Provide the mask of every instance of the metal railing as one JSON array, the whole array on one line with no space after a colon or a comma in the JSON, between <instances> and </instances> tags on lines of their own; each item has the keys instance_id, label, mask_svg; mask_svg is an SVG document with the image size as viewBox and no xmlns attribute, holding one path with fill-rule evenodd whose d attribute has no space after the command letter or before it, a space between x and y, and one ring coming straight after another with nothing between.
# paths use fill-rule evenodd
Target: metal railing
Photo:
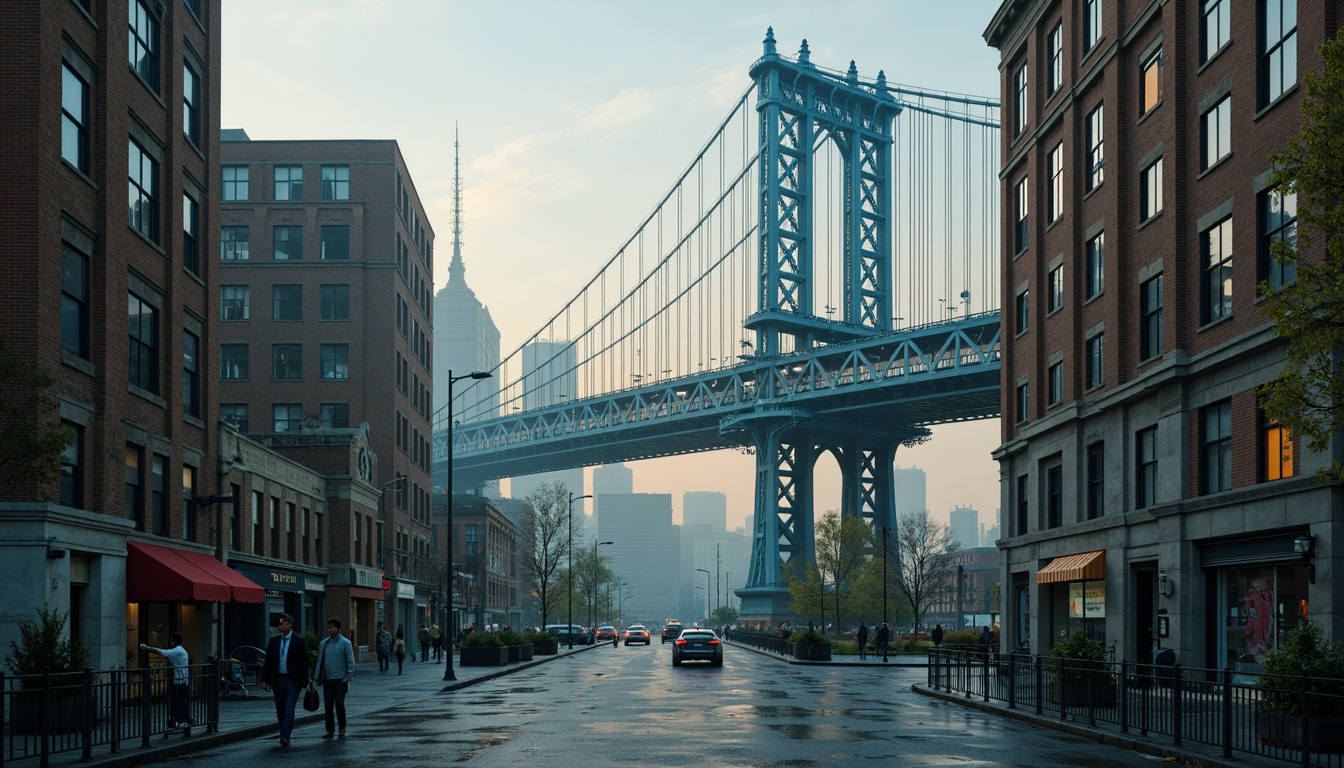
<instances>
[{"instance_id":1,"label":"metal railing","mask_svg":"<svg viewBox=\"0 0 1344 768\"><path fill-rule=\"evenodd\" d=\"M776 632L762 632L743 630L729 630L724 633L725 639L734 643L785 656L793 656L792 643L788 641L787 637L782 637Z\"/></svg>"},{"instance_id":2,"label":"metal railing","mask_svg":"<svg viewBox=\"0 0 1344 768\"><path fill-rule=\"evenodd\" d=\"M125 745L147 747L155 736L169 737L169 691L173 677L172 667L165 666L97 671L87 668L83 672L18 676L0 673L0 720L3 724L3 744L0 748L0 766L36 758L46 768L53 754L79 751L81 759L91 759L95 747L105 747L114 755ZM192 727L214 734L219 724L220 666L212 657L204 664L189 665L189 694L187 704Z\"/></svg>"},{"instance_id":3,"label":"metal railing","mask_svg":"<svg viewBox=\"0 0 1344 768\"><path fill-rule=\"evenodd\" d=\"M1223 758L1254 756L1314 767L1344 767L1344 681L1309 677L1306 672L1291 677L1218 669L1117 662L1066 662L1022 654L1005 655L938 649L929 651L928 686L977 699L1006 702L1008 709L1022 709L1125 734L1167 737L1176 748L1189 742L1218 748Z\"/></svg>"}]
</instances>

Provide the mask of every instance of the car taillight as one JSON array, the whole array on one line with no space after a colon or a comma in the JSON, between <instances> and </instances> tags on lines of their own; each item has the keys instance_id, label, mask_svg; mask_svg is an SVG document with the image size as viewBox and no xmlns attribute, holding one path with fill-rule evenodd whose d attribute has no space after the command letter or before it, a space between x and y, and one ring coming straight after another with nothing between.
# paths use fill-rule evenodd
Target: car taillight
<instances>
[{"instance_id":1,"label":"car taillight","mask_svg":"<svg viewBox=\"0 0 1344 768\"><path fill-rule=\"evenodd\" d=\"M719 645L720 641L717 639L711 639L707 641L708 646L709 645Z\"/></svg>"},{"instance_id":2,"label":"car taillight","mask_svg":"<svg viewBox=\"0 0 1344 768\"><path fill-rule=\"evenodd\" d=\"M688 641L687 640L682 638L678 638L675 642L676 645L686 645Z\"/></svg>"}]
</instances>

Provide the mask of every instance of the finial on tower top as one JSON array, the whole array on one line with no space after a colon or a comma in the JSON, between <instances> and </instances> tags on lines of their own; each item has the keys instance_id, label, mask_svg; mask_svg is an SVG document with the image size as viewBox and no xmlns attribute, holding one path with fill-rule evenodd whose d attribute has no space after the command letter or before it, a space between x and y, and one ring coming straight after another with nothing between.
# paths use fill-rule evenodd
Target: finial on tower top
<instances>
[{"instance_id":1,"label":"finial on tower top","mask_svg":"<svg viewBox=\"0 0 1344 768\"><path fill-rule=\"evenodd\" d=\"M846 80L851 84L857 84L858 78L858 74L855 61L851 59L846 76Z\"/></svg>"},{"instance_id":2,"label":"finial on tower top","mask_svg":"<svg viewBox=\"0 0 1344 768\"><path fill-rule=\"evenodd\" d=\"M810 50L806 39L803 39L799 50L798 64L810 65Z\"/></svg>"},{"instance_id":3,"label":"finial on tower top","mask_svg":"<svg viewBox=\"0 0 1344 768\"><path fill-rule=\"evenodd\" d=\"M876 82L876 87L881 91L885 91L887 84L885 76L884 70L879 70Z\"/></svg>"},{"instance_id":4,"label":"finial on tower top","mask_svg":"<svg viewBox=\"0 0 1344 768\"><path fill-rule=\"evenodd\" d=\"M765 39L763 40L764 46L764 55L769 56L777 55L775 41L772 27L768 27Z\"/></svg>"}]
</instances>

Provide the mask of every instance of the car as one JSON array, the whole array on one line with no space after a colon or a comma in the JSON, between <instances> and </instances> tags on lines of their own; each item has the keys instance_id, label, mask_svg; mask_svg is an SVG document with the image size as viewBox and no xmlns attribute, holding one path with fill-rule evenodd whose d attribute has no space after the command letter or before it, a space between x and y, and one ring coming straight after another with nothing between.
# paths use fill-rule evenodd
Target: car
<instances>
[{"instance_id":1,"label":"car","mask_svg":"<svg viewBox=\"0 0 1344 768\"><path fill-rule=\"evenodd\" d=\"M588 645L588 635L585 629L578 625L552 624L545 626L545 632L562 644L575 644Z\"/></svg>"},{"instance_id":2,"label":"car","mask_svg":"<svg viewBox=\"0 0 1344 768\"><path fill-rule=\"evenodd\" d=\"M640 625L631 625L625 632L624 644L628 646L633 643L642 643L646 645L651 645L651 635L647 627Z\"/></svg>"},{"instance_id":3,"label":"car","mask_svg":"<svg viewBox=\"0 0 1344 768\"><path fill-rule=\"evenodd\" d=\"M596 635L596 642L603 643L611 641L615 641L619 638L619 634L615 627L610 625L602 625L597 628Z\"/></svg>"},{"instance_id":4,"label":"car","mask_svg":"<svg viewBox=\"0 0 1344 768\"><path fill-rule=\"evenodd\" d=\"M680 635L684 628L678 620L669 620L662 629L661 640L663 644L675 641Z\"/></svg>"},{"instance_id":5,"label":"car","mask_svg":"<svg viewBox=\"0 0 1344 768\"><path fill-rule=\"evenodd\" d=\"M672 665L677 668L685 661L701 660L710 662L711 666L723 666L723 645L714 630L700 628L684 629L674 643L672 654Z\"/></svg>"}]
</instances>

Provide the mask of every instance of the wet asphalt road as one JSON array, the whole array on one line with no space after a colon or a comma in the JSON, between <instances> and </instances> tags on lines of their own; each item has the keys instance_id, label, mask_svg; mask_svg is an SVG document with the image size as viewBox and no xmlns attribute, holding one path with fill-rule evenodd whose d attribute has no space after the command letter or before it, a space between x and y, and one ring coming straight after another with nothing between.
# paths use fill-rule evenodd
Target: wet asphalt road
<instances>
[{"instance_id":1,"label":"wet asphalt road","mask_svg":"<svg viewBox=\"0 0 1344 768\"><path fill-rule=\"evenodd\" d=\"M692 663L673 669L668 645L647 647L596 648L531 670L362 717L350 723L349 738L323 741L321 725L296 729L292 746L282 750L273 738L238 743L167 762L214 768L268 767L321 768L471 765L515 768L521 760L537 766L693 765L720 766L1019 766L1023 768L1151 766L1162 761L912 694L909 684L924 677L923 669L790 666L740 648L728 647L722 669Z\"/></svg>"}]
</instances>

